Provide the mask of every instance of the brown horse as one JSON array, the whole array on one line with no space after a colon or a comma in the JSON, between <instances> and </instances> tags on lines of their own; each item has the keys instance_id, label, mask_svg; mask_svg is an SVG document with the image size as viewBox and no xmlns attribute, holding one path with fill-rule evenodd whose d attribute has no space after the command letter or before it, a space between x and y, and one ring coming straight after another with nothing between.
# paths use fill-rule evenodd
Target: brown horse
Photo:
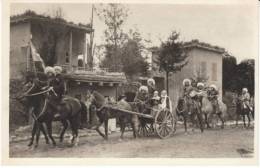
<instances>
[{"instance_id":1,"label":"brown horse","mask_svg":"<svg viewBox=\"0 0 260 168\"><path fill-rule=\"evenodd\" d=\"M56 106L52 103L51 94L55 94L54 90L50 88L42 91L42 87L34 81L31 88L21 97L26 99L34 109L33 111L34 125L33 123L32 137L29 146L33 144L35 134L36 136L36 143L35 147L37 147L40 134L40 130L44 133L43 123L45 123L47 127L47 132L49 137L52 141L53 145L57 145L52 135L52 123L55 119L54 115L57 113L57 108L58 106L61 116L59 119L63 125L63 129L60 135L60 142L64 141L63 140L64 134L68 126L68 121L70 124L72 132L72 137L71 142L73 145L76 138L77 140L75 144L76 146L78 142L78 131L80 120L80 116L83 110L79 101L75 98L69 97L64 98L64 104ZM30 83L33 80L29 80Z\"/></svg>"},{"instance_id":2,"label":"brown horse","mask_svg":"<svg viewBox=\"0 0 260 168\"><path fill-rule=\"evenodd\" d=\"M179 99L177 103L176 112L178 116L182 116L183 118L184 123L185 133L187 133L187 123L188 117L190 117L191 122L193 126L194 127L196 123L196 119L194 118L197 118L198 123L199 121L199 126L202 133L204 130L203 121L199 107L197 102L194 100L189 101L185 98L179 98ZM188 106L190 107L188 110Z\"/></svg>"},{"instance_id":3,"label":"brown horse","mask_svg":"<svg viewBox=\"0 0 260 168\"><path fill-rule=\"evenodd\" d=\"M225 122L224 118L227 114L227 106L222 101L218 100L218 103L220 112L216 114L216 112L215 112L212 104L210 100L208 99L207 95L206 91L204 94L201 94L202 97L201 106L202 115L203 113L205 117L205 122L207 126L207 128L211 128L211 126L209 124L209 120L211 120L216 117L213 116L216 116L221 120L222 124L221 128L223 129L224 128L224 124Z\"/></svg>"},{"instance_id":4,"label":"brown horse","mask_svg":"<svg viewBox=\"0 0 260 168\"><path fill-rule=\"evenodd\" d=\"M244 104L242 100L238 97L234 99L234 101L236 105L236 127L238 124L238 120L240 116L242 116L244 125L245 128L246 126L245 116L247 116L248 120L248 127L250 127L250 111L253 114L249 108L244 106Z\"/></svg>"},{"instance_id":5,"label":"brown horse","mask_svg":"<svg viewBox=\"0 0 260 168\"><path fill-rule=\"evenodd\" d=\"M116 108L110 108L106 102L104 96L98 92L96 91L91 92L93 93L89 92L87 94L87 102L88 108L89 110L91 106L95 106L96 108L96 116L97 116L99 120L99 124L96 125L96 130L106 141L108 138L108 120L111 118L118 118L119 120L120 127L121 131L121 135L120 138L123 139L123 137L125 129L127 123L131 123L131 125L133 130L133 134L134 138L137 138L138 122L138 117L135 115L130 114L120 111L120 109L132 111L133 107L127 102L123 100L121 100L115 104ZM100 126L104 123L105 130L105 134L103 134L100 130ZM89 111L92 113L94 112Z\"/></svg>"}]
</instances>

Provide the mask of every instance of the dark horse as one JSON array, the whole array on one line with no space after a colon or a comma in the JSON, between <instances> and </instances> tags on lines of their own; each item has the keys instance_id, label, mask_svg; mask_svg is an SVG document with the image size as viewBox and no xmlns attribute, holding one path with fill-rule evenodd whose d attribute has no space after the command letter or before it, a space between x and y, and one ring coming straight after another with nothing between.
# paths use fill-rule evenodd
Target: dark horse
<instances>
[{"instance_id":1,"label":"dark horse","mask_svg":"<svg viewBox=\"0 0 260 168\"><path fill-rule=\"evenodd\" d=\"M137 138L138 122L139 121L137 116L135 115L126 113L116 109L128 110L126 111L132 111L134 107L132 106L127 102L123 100L118 101L116 105L116 108L110 108L107 103L106 104L105 98L103 95L96 91L92 91L92 93L90 92L87 93L87 100L88 108L92 107L90 106L95 106L96 108L96 116L98 117L99 121L99 122L96 126L96 130L106 141L108 138L108 120L111 118L118 118L119 120L120 127L121 131L121 135L120 138L123 139L123 136L125 129L127 123L131 123L131 125L133 130L133 134L134 138ZM105 134L103 134L100 130L100 126L104 123L105 130Z\"/></svg>"},{"instance_id":2,"label":"dark horse","mask_svg":"<svg viewBox=\"0 0 260 168\"><path fill-rule=\"evenodd\" d=\"M20 99L25 98L28 106L33 108L32 115L34 120L31 140L29 144L30 147L33 143L36 134L36 143L35 147L37 147L40 134L40 130L44 133L47 144L48 142L47 137L42 123L46 123L48 135L52 141L53 145L57 145L52 135L52 123L55 119L54 115L57 113L57 107L58 107L60 112L62 112L62 118L59 119L63 125L63 129L60 135L60 142L62 142L64 138L64 134L68 126L68 121L70 124L72 132L72 136L71 143L73 144L75 139L77 139L76 146L78 142L78 131L80 120L80 116L82 112L82 108L80 103L77 99L70 97L64 97L64 105L58 105L56 108L52 103L51 94L55 94L54 90L50 88L48 89L42 90L42 88L35 80L29 79L27 83L31 83L32 85L30 89L22 96L21 95Z\"/></svg>"},{"instance_id":3,"label":"dark horse","mask_svg":"<svg viewBox=\"0 0 260 168\"><path fill-rule=\"evenodd\" d=\"M238 121L241 115L242 115L244 126L245 127L246 127L245 116L247 116L248 120L248 128L250 125L250 110L249 108L244 106L243 101L238 97L234 99L236 106L236 126L238 125Z\"/></svg>"},{"instance_id":4,"label":"dark horse","mask_svg":"<svg viewBox=\"0 0 260 168\"><path fill-rule=\"evenodd\" d=\"M197 103L193 100L193 102L186 102L188 101L184 98L179 98L177 105L176 112L178 116L182 116L183 118L185 130L185 133L187 133L187 120L189 116L191 120L191 122L194 128L195 121L196 123L195 117L198 120L201 132L205 131L204 130L203 122L202 117L202 115L199 108ZM192 103L190 105L190 113L188 110L188 103Z\"/></svg>"}]
</instances>

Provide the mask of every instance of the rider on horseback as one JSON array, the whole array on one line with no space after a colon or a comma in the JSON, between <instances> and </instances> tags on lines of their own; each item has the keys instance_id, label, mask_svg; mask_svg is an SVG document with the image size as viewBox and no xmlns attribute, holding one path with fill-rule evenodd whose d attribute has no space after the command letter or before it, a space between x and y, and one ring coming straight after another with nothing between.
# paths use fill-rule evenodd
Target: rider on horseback
<instances>
[{"instance_id":1,"label":"rider on horseback","mask_svg":"<svg viewBox=\"0 0 260 168\"><path fill-rule=\"evenodd\" d=\"M64 81L62 75L61 77L62 68L58 66L53 67L55 68L50 67L46 67L45 70L45 74L47 75L48 79L47 86L46 86L42 89L45 89L49 87L53 87L54 93L50 95L50 99L49 104L59 113L60 113L59 106L60 105L63 103L62 98L65 92L65 86ZM54 116L57 118L62 117L58 115L59 116Z\"/></svg>"},{"instance_id":2,"label":"rider on horseback","mask_svg":"<svg viewBox=\"0 0 260 168\"><path fill-rule=\"evenodd\" d=\"M187 107L188 113L191 113L191 105L193 101L192 99L195 95L190 94L194 91L194 89L191 85L191 80L189 79L184 79L183 82L183 87L184 85L183 89L183 93L182 97L184 98L187 103Z\"/></svg>"},{"instance_id":3,"label":"rider on horseback","mask_svg":"<svg viewBox=\"0 0 260 168\"><path fill-rule=\"evenodd\" d=\"M243 103L244 107L245 108L251 109L249 110L252 111L252 108L250 104L250 95L247 88L243 88L242 91L241 99Z\"/></svg>"},{"instance_id":4,"label":"rider on horseback","mask_svg":"<svg viewBox=\"0 0 260 168\"><path fill-rule=\"evenodd\" d=\"M208 98L209 100L212 104L214 110L216 114L219 114L220 112L218 101L218 97L219 93L217 88L216 85L213 84L209 86L208 94Z\"/></svg>"},{"instance_id":5,"label":"rider on horseback","mask_svg":"<svg viewBox=\"0 0 260 168\"><path fill-rule=\"evenodd\" d=\"M204 91L204 87L205 87L204 83L200 82L199 83L198 81L196 90L197 94L196 92L198 99L198 101L201 108L202 100L202 95Z\"/></svg>"}]
</instances>

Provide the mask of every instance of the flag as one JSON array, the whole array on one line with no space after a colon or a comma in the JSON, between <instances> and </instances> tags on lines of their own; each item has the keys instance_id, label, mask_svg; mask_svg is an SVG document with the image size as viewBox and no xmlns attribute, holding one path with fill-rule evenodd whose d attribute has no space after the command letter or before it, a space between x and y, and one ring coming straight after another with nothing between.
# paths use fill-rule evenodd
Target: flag
<instances>
[{"instance_id":1,"label":"flag","mask_svg":"<svg viewBox=\"0 0 260 168\"><path fill-rule=\"evenodd\" d=\"M43 71L45 69L45 65L44 62L39 53L37 53L36 49L32 42L30 42L31 55L34 62L38 62L36 63L40 64L41 68L43 68Z\"/></svg>"}]
</instances>

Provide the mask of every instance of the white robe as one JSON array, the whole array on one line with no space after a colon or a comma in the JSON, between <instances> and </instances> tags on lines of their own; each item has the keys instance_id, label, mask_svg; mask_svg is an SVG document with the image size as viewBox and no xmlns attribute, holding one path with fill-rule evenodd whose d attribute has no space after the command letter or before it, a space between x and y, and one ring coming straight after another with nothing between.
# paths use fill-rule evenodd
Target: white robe
<instances>
[{"instance_id":1,"label":"white robe","mask_svg":"<svg viewBox=\"0 0 260 168\"><path fill-rule=\"evenodd\" d=\"M169 108L171 109L169 109L172 114L172 103L169 97L168 96L164 97L162 97L161 107L162 109L166 108L167 104L166 102L167 98L168 97L169 99Z\"/></svg>"}]
</instances>

